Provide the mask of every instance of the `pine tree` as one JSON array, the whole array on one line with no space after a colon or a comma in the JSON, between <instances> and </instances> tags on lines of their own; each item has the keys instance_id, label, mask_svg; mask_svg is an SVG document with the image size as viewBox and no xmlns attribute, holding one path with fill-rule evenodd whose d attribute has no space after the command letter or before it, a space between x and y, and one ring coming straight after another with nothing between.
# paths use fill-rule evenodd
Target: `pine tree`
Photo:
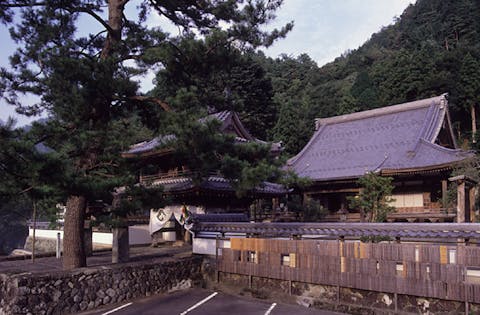
<instances>
[{"instance_id":1,"label":"pine tree","mask_svg":"<svg viewBox=\"0 0 480 315\"><path fill-rule=\"evenodd\" d=\"M263 31L260 26L272 20L282 1L251 1L244 3L233 1L141 1L137 17L128 19L125 10L129 0L54 1L35 2L19 0L8 0L0 2L0 21L11 27L11 36L20 46L11 58L11 68L1 70L0 96L17 107L17 111L30 115L43 111L49 114L49 121L39 129L45 142L62 160L61 180L56 181L57 188L65 193L67 209L64 230L64 268L74 268L86 265L82 233L86 208L92 201L100 199L108 201L114 188L131 183L134 179L119 154L135 141L144 139L141 122L148 119L141 115L150 112L144 108L158 106L167 111L168 107L163 100L138 94L138 83L131 78L135 75L144 74L149 68L161 62L158 54L175 44L175 40L157 28L148 28L145 23L148 12L152 10L165 17L180 28L184 34L210 33L224 21L229 25L227 32L229 39L250 47L272 44L274 40L285 35L292 25L270 32ZM98 25L99 33L83 35L79 22L80 17ZM18 96L24 93L38 95L41 99L32 106L23 105ZM126 61L135 61L134 66L129 66Z\"/></svg>"}]
</instances>

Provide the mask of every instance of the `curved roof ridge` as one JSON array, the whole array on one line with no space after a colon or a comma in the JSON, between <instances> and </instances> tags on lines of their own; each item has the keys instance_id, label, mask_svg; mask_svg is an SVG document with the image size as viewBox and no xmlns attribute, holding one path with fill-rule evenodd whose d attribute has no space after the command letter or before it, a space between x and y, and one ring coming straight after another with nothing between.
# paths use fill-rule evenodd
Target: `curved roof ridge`
<instances>
[{"instance_id":1,"label":"curved roof ridge","mask_svg":"<svg viewBox=\"0 0 480 315\"><path fill-rule=\"evenodd\" d=\"M439 130L439 125L441 129L443 121L444 116L441 112L442 108L445 112L445 106L438 106L431 104L428 110L425 114L424 119L424 123L417 137L417 140L410 151L417 152L418 149L421 143L420 139L424 139L427 141L434 142L438 134ZM436 136L432 137L433 133Z\"/></svg>"},{"instance_id":2,"label":"curved roof ridge","mask_svg":"<svg viewBox=\"0 0 480 315\"><path fill-rule=\"evenodd\" d=\"M291 158L287 160L287 166L293 166L299 158L301 158L310 147L312 145L316 142L316 140L320 134L321 134L324 129L325 125L321 125L319 129L316 130L314 134L309 141L298 154Z\"/></svg>"},{"instance_id":3,"label":"curved roof ridge","mask_svg":"<svg viewBox=\"0 0 480 315\"><path fill-rule=\"evenodd\" d=\"M436 140L441 129L444 121L446 112L448 107L448 103L446 99L443 100L441 100L439 106L431 105L435 108L433 108L433 113L431 113L430 118L428 115L430 111L427 114L425 122L426 122L427 126L426 130L418 136L422 138L433 143Z\"/></svg>"},{"instance_id":4,"label":"curved roof ridge","mask_svg":"<svg viewBox=\"0 0 480 315\"><path fill-rule=\"evenodd\" d=\"M241 121L239 116L238 116L237 112L233 111L231 111L232 119L234 122L234 126L238 133L239 133L245 138L251 141L255 141L256 139L255 137L250 134L250 133L246 128Z\"/></svg>"},{"instance_id":5,"label":"curved roof ridge","mask_svg":"<svg viewBox=\"0 0 480 315\"><path fill-rule=\"evenodd\" d=\"M427 138L429 139L428 135L432 133L433 124L434 125L436 125L436 122L437 114L439 110L439 106L436 106L432 104L429 108L424 117L424 123L421 130L420 131L418 137L418 139L423 138ZM433 119L428 119L431 118Z\"/></svg>"},{"instance_id":6,"label":"curved roof ridge","mask_svg":"<svg viewBox=\"0 0 480 315\"><path fill-rule=\"evenodd\" d=\"M329 124L333 124L345 122L379 116L420 108L429 106L433 104L437 105L441 105L446 99L448 93L444 93L444 94L426 99L393 105L364 111L348 114L326 118L320 118L316 119L316 126L318 127L322 125Z\"/></svg>"},{"instance_id":7,"label":"curved roof ridge","mask_svg":"<svg viewBox=\"0 0 480 315\"><path fill-rule=\"evenodd\" d=\"M442 146L435 143L433 143L423 138L420 138L418 142L429 146L440 151L443 151L447 153L455 153L453 154L460 153L465 153L465 155L469 155L474 153L470 150L466 151L461 149L453 149L445 147Z\"/></svg>"}]
</instances>

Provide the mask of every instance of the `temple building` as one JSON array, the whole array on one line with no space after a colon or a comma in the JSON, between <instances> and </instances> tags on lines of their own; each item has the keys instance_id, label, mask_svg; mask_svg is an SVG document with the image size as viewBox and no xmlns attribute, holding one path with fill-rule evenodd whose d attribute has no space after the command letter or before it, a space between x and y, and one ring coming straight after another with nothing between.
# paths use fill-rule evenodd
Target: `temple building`
<instances>
[{"instance_id":1,"label":"temple building","mask_svg":"<svg viewBox=\"0 0 480 315\"><path fill-rule=\"evenodd\" d=\"M368 172L374 172L382 176L392 177L394 186L393 195L395 211L388 216L388 221L431 222L473 221L473 210L472 193L467 190L467 207L459 218L457 209L447 207L447 189L450 175L455 164L474 155L472 153L457 148L448 110L447 94L439 96L407 103L328 118L316 119L315 133L302 151L288 161L288 167L302 177L311 178L312 184L303 191L305 198L313 198L319 201L328 211L325 221L360 221L360 214L354 209L349 209L347 196L356 196L360 190L357 184L358 179ZM461 184L462 178L453 178Z\"/></svg>"},{"instance_id":2,"label":"temple building","mask_svg":"<svg viewBox=\"0 0 480 315\"><path fill-rule=\"evenodd\" d=\"M162 215L155 214L153 220L157 221L156 217L164 219L164 214L170 215L174 214L178 221L182 221L182 211L185 212L185 206L192 215L230 213L242 213L248 216L249 207L256 200L266 199L271 202L276 200L287 193L286 189L281 185L269 182L265 182L251 190L244 197L238 197L229 181L223 177L217 172L210 174L199 183L194 182L192 178L194 170L188 169L182 162L175 159L173 148L168 147L168 141L172 141L172 135L158 136L151 140L133 145L130 149L121 155L126 158L136 158L144 162L145 167L139 175L139 184L147 189L153 187L162 187L164 197L169 199L171 205L163 209ZM236 113L232 111L222 111L208 116L199 120L215 119L220 122L219 132L234 135L236 144L240 145L251 142L268 144L252 136L242 123ZM280 143L270 143L270 153L276 157L281 153L282 147ZM149 222L152 226L152 213Z\"/></svg>"}]
</instances>

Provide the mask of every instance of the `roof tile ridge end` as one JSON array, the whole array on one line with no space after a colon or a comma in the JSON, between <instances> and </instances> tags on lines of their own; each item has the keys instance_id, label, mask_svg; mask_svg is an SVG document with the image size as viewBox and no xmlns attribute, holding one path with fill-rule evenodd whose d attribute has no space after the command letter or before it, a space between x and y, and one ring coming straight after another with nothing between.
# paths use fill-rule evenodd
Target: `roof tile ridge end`
<instances>
[{"instance_id":1,"label":"roof tile ridge end","mask_svg":"<svg viewBox=\"0 0 480 315\"><path fill-rule=\"evenodd\" d=\"M294 166L296 163L316 141L316 140L322 132L325 129L326 125L322 125L317 129L312 137L309 141L299 153L293 157L287 160L287 166Z\"/></svg>"},{"instance_id":2,"label":"roof tile ridge end","mask_svg":"<svg viewBox=\"0 0 480 315\"><path fill-rule=\"evenodd\" d=\"M352 121L355 120L368 118L395 113L426 107L427 107L433 104L440 105L442 100L446 99L447 92L442 95L424 99L382 107L359 112L331 117L323 118L317 118L316 121L317 127L326 124L332 124Z\"/></svg>"}]
</instances>

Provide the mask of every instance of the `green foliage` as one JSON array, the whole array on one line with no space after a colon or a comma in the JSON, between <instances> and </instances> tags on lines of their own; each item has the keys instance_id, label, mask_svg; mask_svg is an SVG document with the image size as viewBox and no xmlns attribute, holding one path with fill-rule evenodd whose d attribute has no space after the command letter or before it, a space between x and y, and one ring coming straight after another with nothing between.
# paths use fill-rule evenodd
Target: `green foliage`
<instances>
[{"instance_id":1,"label":"green foliage","mask_svg":"<svg viewBox=\"0 0 480 315\"><path fill-rule=\"evenodd\" d=\"M303 148L310 138L313 128L312 123L308 123L308 119L306 119L304 112L301 107L291 101L288 101L280 106L279 117L273 131L274 139L282 141L286 153L292 155L298 153Z\"/></svg>"},{"instance_id":2,"label":"green foliage","mask_svg":"<svg viewBox=\"0 0 480 315\"><path fill-rule=\"evenodd\" d=\"M12 210L18 216L28 218L33 207L32 204L36 203L39 210L38 215L47 218L53 218L56 212L55 206L62 196L61 192L55 189L56 182L62 176L57 173L61 170L61 162L56 154L49 149L39 144L33 132L28 132L21 129L14 129L14 120L10 120L5 124L0 124L0 202L11 205L8 207L2 207L2 211L9 211L17 207L13 205L16 201L23 206L18 207L23 211L18 211ZM0 215L8 215L8 213L4 214L0 213ZM25 207L26 203L30 206Z\"/></svg>"},{"instance_id":3,"label":"green foliage","mask_svg":"<svg viewBox=\"0 0 480 315\"><path fill-rule=\"evenodd\" d=\"M173 159L193 172L193 181L198 184L211 174L218 172L230 181L239 196L243 196L246 192L259 185L264 181L272 181L283 177L283 172L280 168L283 161L275 158L270 154L270 144L265 144L253 142L249 143L237 143L232 135L219 132L220 125L218 120L212 119L192 120L181 114L177 114L176 119L172 120L170 134L175 136L165 145L173 149Z\"/></svg>"},{"instance_id":4,"label":"green foliage","mask_svg":"<svg viewBox=\"0 0 480 315\"><path fill-rule=\"evenodd\" d=\"M178 111L190 111L209 110L219 111L227 109L238 112L242 120L250 131L258 137L265 139L267 135L266 131L272 128L275 119L276 111L272 100L273 92L270 80L266 77L264 69L253 59L249 51L243 51L236 47L229 37L227 32L215 31L204 39L196 39L194 35L175 39L174 45L167 47L161 56L164 66L156 75L157 85L151 94L167 100L169 104Z\"/></svg>"},{"instance_id":5,"label":"green foliage","mask_svg":"<svg viewBox=\"0 0 480 315\"><path fill-rule=\"evenodd\" d=\"M393 201L390 196L392 195L393 187L392 183L393 179L389 177L383 177L374 173L368 173L358 180L358 184L361 188L360 193L356 196L352 197L348 197L350 208L360 210L361 216L367 219L368 222L385 222L388 214L394 210L394 208L388 204Z\"/></svg>"},{"instance_id":6,"label":"green foliage","mask_svg":"<svg viewBox=\"0 0 480 315\"><path fill-rule=\"evenodd\" d=\"M328 210L321 205L319 201L311 198L302 201L299 195L294 195L287 201L287 206L289 210L300 213L303 213L303 222L318 222L328 214Z\"/></svg>"},{"instance_id":7,"label":"green foliage","mask_svg":"<svg viewBox=\"0 0 480 315\"><path fill-rule=\"evenodd\" d=\"M448 92L450 112L458 132L463 137L468 136L471 127L470 108L474 103L478 105L478 86L479 78L478 61L480 57L480 18L480 2L472 0L419 0L414 4L409 6L395 23L372 35L371 39L357 49L347 52L330 63L318 68L305 54L295 58L285 56L275 59L267 58L260 53L257 57L263 65L272 81L275 104L278 112L276 124L271 132L273 140L285 142L287 153L291 155L299 152L313 132L312 123L314 119L344 114L426 98Z\"/></svg>"},{"instance_id":8,"label":"green foliage","mask_svg":"<svg viewBox=\"0 0 480 315\"><path fill-rule=\"evenodd\" d=\"M65 198L69 196L84 196L89 203L100 199L109 204L115 187L134 184L135 165L129 165L119 154L132 144L153 136L147 127L159 132L160 127L156 127L169 120L158 105L165 99L153 101L139 93L135 76L144 74L153 67L162 66L178 81L187 80L190 84L179 87L167 77L158 80L162 91L181 91L174 94L165 93L160 96L170 97L174 106L189 113L197 111L197 104L207 105L214 97L200 99L195 91L202 91L203 85L194 86L195 78L183 75L185 71L196 71L198 77L206 73L201 66L208 68L222 53L223 66L234 60L231 73L232 91L240 95L243 107L251 106L247 99L252 98L254 109L261 109L260 102L268 103L271 93L264 93L269 81L262 80L263 72L231 45L234 41L246 50L269 45L286 34L292 27L291 23L272 31L264 31L261 26L273 20L282 1L250 1L243 3L232 1L205 1L200 4L189 1L164 2L160 1L142 1L138 15L127 20L124 14L126 1L114 0L108 2L106 11L104 1L49 1L37 3L11 0L0 3L0 21L9 26L12 39L18 43L18 49L10 59L11 67L0 71L0 96L22 113L30 115L41 112L49 116L48 122L32 127L32 135L52 150L51 156L56 161L47 173L43 167L30 174L36 188L51 187ZM173 37L158 28L148 28L145 22L148 11L153 9L183 30L181 36ZM96 23L101 31L97 34L84 32L79 23L80 16L86 16ZM199 160L189 162L196 164L205 162L206 166L198 165L200 169L209 169L214 162L199 151ZM40 100L31 106L21 103L20 94L36 95ZM184 55L201 57L185 66L183 57L178 63L175 59ZM243 76L248 80L260 79L255 85L241 86ZM204 59L203 54L209 49L216 51L212 59ZM221 21L228 24L224 32L218 31ZM205 41L196 41L196 34L205 35ZM209 144L201 142L195 145L208 149ZM211 81L221 81L221 73ZM105 13L110 14L110 19L104 20ZM220 48L214 47L219 43L225 44ZM177 131L186 135L189 131Z\"/></svg>"},{"instance_id":9,"label":"green foliage","mask_svg":"<svg viewBox=\"0 0 480 315\"><path fill-rule=\"evenodd\" d=\"M459 162L455 165L451 175L453 177L457 176L464 175L472 179L478 183L480 183L480 160L478 154L472 157ZM446 203L444 207L452 208L456 207L457 201L457 186L458 186L456 182L450 182L448 186ZM477 204L480 202L478 194L475 201Z\"/></svg>"}]
</instances>

